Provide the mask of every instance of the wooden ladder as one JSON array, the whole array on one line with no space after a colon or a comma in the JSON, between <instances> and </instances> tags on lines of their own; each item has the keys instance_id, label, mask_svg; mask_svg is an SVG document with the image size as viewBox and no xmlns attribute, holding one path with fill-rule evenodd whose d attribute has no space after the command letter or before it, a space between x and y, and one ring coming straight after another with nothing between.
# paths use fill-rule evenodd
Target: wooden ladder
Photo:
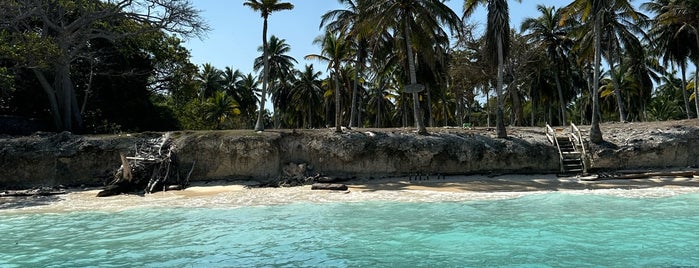
<instances>
[{"instance_id":1,"label":"wooden ladder","mask_svg":"<svg viewBox=\"0 0 699 268\"><path fill-rule=\"evenodd\" d=\"M561 158L561 172L564 174L578 174L583 173L584 169L582 156L581 152L577 151L575 146L570 136L556 136Z\"/></svg>"},{"instance_id":2,"label":"wooden ladder","mask_svg":"<svg viewBox=\"0 0 699 268\"><path fill-rule=\"evenodd\" d=\"M546 135L550 142L556 147L559 154L560 168L560 173L563 175L575 175L587 172L586 171L584 156L585 151L583 145L576 140L575 132L568 134L563 134L561 130L556 131L547 124L546 127ZM577 127L571 127L575 130Z\"/></svg>"}]
</instances>

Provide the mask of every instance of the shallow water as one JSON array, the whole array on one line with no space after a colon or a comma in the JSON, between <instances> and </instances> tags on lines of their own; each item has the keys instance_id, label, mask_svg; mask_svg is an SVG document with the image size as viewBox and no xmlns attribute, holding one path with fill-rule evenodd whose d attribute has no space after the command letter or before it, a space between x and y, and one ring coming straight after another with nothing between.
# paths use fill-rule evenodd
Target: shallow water
<instances>
[{"instance_id":1,"label":"shallow water","mask_svg":"<svg viewBox=\"0 0 699 268\"><path fill-rule=\"evenodd\" d=\"M189 206L161 206L155 199L150 206L131 206L118 210L108 207L120 199L107 200L106 209L45 211L16 209L0 211L0 267L82 267L89 266L112 267L256 267L265 266L300 267L478 267L487 266L572 267L587 266L624 267L676 267L699 266L699 194L656 189L643 191L559 192L500 195L496 194L462 198L454 193L405 192L376 194L376 201L339 194L316 195L316 199L293 197L297 202L250 202L242 206L229 206L242 201L235 194L221 195L200 200ZM173 195L166 203L177 203L181 199ZM296 192L272 191L280 196ZM427 196L440 196L432 201Z\"/></svg>"}]
</instances>

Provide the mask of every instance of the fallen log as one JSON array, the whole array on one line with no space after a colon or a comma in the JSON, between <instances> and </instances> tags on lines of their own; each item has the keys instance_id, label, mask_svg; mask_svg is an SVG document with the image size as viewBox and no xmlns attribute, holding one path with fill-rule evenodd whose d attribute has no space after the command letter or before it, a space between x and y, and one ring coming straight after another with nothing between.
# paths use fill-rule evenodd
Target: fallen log
<instances>
[{"instance_id":1,"label":"fallen log","mask_svg":"<svg viewBox=\"0 0 699 268\"><path fill-rule=\"evenodd\" d=\"M695 170L689 171L651 171L634 173L631 171L621 171L616 174L610 174L602 173L598 174L597 178L588 180L606 180L629 179L645 179L655 177L680 177L691 178L695 176L699 175L699 171Z\"/></svg>"},{"instance_id":2,"label":"fallen log","mask_svg":"<svg viewBox=\"0 0 699 268\"><path fill-rule=\"evenodd\" d=\"M18 197L39 196L49 196L65 194L67 193L63 190L50 188L38 188L36 189L22 190L12 191L8 191L0 192L0 197Z\"/></svg>"},{"instance_id":3,"label":"fallen log","mask_svg":"<svg viewBox=\"0 0 699 268\"><path fill-rule=\"evenodd\" d=\"M344 184L323 183L314 183L311 188L311 190L329 190L340 191L344 191L348 190L348 187Z\"/></svg>"}]
</instances>

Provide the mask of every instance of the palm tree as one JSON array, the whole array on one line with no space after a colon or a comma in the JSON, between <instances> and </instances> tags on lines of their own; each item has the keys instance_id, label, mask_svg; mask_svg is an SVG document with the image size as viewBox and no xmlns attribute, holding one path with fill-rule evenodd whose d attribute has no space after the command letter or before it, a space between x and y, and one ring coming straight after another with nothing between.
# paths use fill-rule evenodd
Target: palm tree
<instances>
[{"instance_id":1,"label":"palm tree","mask_svg":"<svg viewBox=\"0 0 699 268\"><path fill-rule=\"evenodd\" d=\"M202 100L212 97L214 93L222 90L223 86L223 72L215 67L209 63L203 64L202 71L198 73L196 79L200 83L199 96Z\"/></svg>"},{"instance_id":2,"label":"palm tree","mask_svg":"<svg viewBox=\"0 0 699 268\"><path fill-rule=\"evenodd\" d=\"M592 90L592 117L590 135L591 142L599 143L603 141L603 138L599 123L599 90L601 55L602 24L603 12L607 9L608 5L618 2L623 2L624 0L575 0L564 8L563 15L561 19L561 23L565 23L569 18L578 16L582 22L592 22L591 32L594 38L594 54Z\"/></svg>"},{"instance_id":3,"label":"palm tree","mask_svg":"<svg viewBox=\"0 0 699 268\"><path fill-rule=\"evenodd\" d=\"M351 55L350 50L350 43L336 35L326 31L326 34L314 40L314 44L321 44L322 49L321 54L310 54L305 56L305 59L310 60L320 60L328 63L327 70L332 70L331 75L332 76L335 89L333 93L335 96L335 133L342 133L341 124L342 119L341 114L340 74L341 70L341 64L346 61L350 60Z\"/></svg>"},{"instance_id":4,"label":"palm tree","mask_svg":"<svg viewBox=\"0 0 699 268\"><path fill-rule=\"evenodd\" d=\"M232 96L236 101L239 105L242 111L250 121L249 120L250 127L254 127L255 121L253 117L254 114L257 109L256 105L259 103L260 95L260 89L258 88L260 81L256 77L251 74L248 74L241 77L236 86L236 91Z\"/></svg>"},{"instance_id":5,"label":"palm tree","mask_svg":"<svg viewBox=\"0 0 699 268\"><path fill-rule=\"evenodd\" d=\"M278 0L247 0L242 4L249 7L255 11L259 11L263 20L263 32L262 36L263 44L263 59L264 64L263 73L263 80L262 95L260 101L260 105L256 124L255 131L264 131L263 112L265 105L266 92L267 88L269 67L267 54L268 50L267 38L268 18L271 13L284 10L290 10L294 8L293 4L285 2L281 2Z\"/></svg>"},{"instance_id":6,"label":"palm tree","mask_svg":"<svg viewBox=\"0 0 699 268\"><path fill-rule=\"evenodd\" d=\"M239 106L234 99L229 96L223 91L217 91L209 98L203 104L203 113L205 121L215 121L215 129L221 129L222 124L227 120L236 115L240 114Z\"/></svg>"},{"instance_id":7,"label":"palm tree","mask_svg":"<svg viewBox=\"0 0 699 268\"><path fill-rule=\"evenodd\" d=\"M644 57L644 49L636 35L644 36L645 34L642 28L638 25L647 19L644 15L636 11L628 1L616 1L616 5L606 8L603 14L603 22L602 29L604 47L603 48L603 54L611 70L620 70L621 61L623 53L627 53L636 57ZM627 111L622 94L621 87L620 75L616 74L611 74L611 81L615 88L613 92L616 99L619 112L619 118L621 122L627 121Z\"/></svg>"},{"instance_id":8,"label":"palm tree","mask_svg":"<svg viewBox=\"0 0 699 268\"><path fill-rule=\"evenodd\" d=\"M230 67L226 67L222 72L222 76L221 80L222 84L222 89L230 96L234 96L235 92L236 92L236 88L239 82L239 79L243 77L243 75L238 69L234 70Z\"/></svg>"},{"instance_id":9,"label":"palm tree","mask_svg":"<svg viewBox=\"0 0 699 268\"><path fill-rule=\"evenodd\" d=\"M304 114L303 123L303 127L308 128L313 128L313 119L322 106L323 96L323 91L320 76L323 74L319 71L315 71L313 65L306 65L303 72L297 71L297 79L293 86L291 94L291 100L294 104L296 110Z\"/></svg>"},{"instance_id":10,"label":"palm tree","mask_svg":"<svg viewBox=\"0 0 699 268\"><path fill-rule=\"evenodd\" d=\"M659 0L645 3L641 7L656 15L651 21L652 27L649 33L654 44L656 52L662 55L664 63L667 67L668 62L673 62L680 67L682 78L683 89L687 83L686 74L687 60L691 58L695 62L695 66L699 66L699 46L697 26L699 17L699 5L696 1L682 0ZM682 90L683 95L686 117L691 119L691 114L689 104L689 98L686 91ZM695 99L695 103L697 107L697 116L699 116L699 100ZM695 82L695 96L698 89ZM695 80L697 80L696 73Z\"/></svg>"},{"instance_id":11,"label":"palm tree","mask_svg":"<svg viewBox=\"0 0 699 268\"><path fill-rule=\"evenodd\" d=\"M572 41L568 36L567 29L559 23L561 19L561 10L554 7L547 7L543 5L538 5L537 10L542 14L537 18L526 18L521 25L521 30L530 32L525 37L533 42L543 50L545 51L548 58L552 63L554 80L556 84L559 99L561 122L564 126L568 122L566 114L566 103L564 99L560 78L561 74L561 68L566 65L568 54L572 46Z\"/></svg>"},{"instance_id":12,"label":"palm tree","mask_svg":"<svg viewBox=\"0 0 699 268\"><path fill-rule=\"evenodd\" d=\"M504 61L508 54L510 42L509 9L507 0L465 0L464 5L464 17L470 16L474 11L477 5L482 4L487 6L488 13L487 18L486 44L487 54L494 56L490 60L497 63L497 78L496 91L498 106L496 113L496 119L497 137L506 139L507 135L504 123L503 104L503 98L502 94L503 88Z\"/></svg>"},{"instance_id":13,"label":"palm tree","mask_svg":"<svg viewBox=\"0 0 699 268\"><path fill-rule=\"evenodd\" d=\"M354 127L358 116L357 105L357 94L360 78L367 55L367 42L366 37L369 31L368 25L363 20L362 16L366 12L366 8L369 1L361 0L338 0L339 3L344 5L348 9L340 9L329 11L321 17L320 27L326 26L326 30L344 36L353 43L355 50L355 69L354 81L351 99L350 121L348 127L350 128Z\"/></svg>"},{"instance_id":14,"label":"palm tree","mask_svg":"<svg viewBox=\"0 0 699 268\"><path fill-rule=\"evenodd\" d=\"M275 127L279 127L279 122L281 114L285 109L281 107L289 101L284 98L282 93L283 89L288 89L287 86L294 76L294 66L297 62L296 59L288 55L291 49L284 39L280 39L273 35L268 42L268 49L267 51L268 63L268 92L272 97L274 112L274 119ZM254 59L254 70L258 70L264 67L264 60L263 55ZM263 47L259 47L258 51L263 52Z\"/></svg>"},{"instance_id":15,"label":"palm tree","mask_svg":"<svg viewBox=\"0 0 699 268\"><path fill-rule=\"evenodd\" d=\"M425 87L417 83L417 74L414 47L419 54L433 49L431 42L424 46L413 42L413 30L419 31L418 37L428 38L436 34L443 36L443 26L455 30L460 29L462 23L458 15L441 0L389 0L385 1L376 1L369 5L369 20L379 33L389 29L402 37L405 49L407 72L409 82L404 89L404 93L412 93L413 105L413 114L418 133L422 135L428 134L421 113L419 101L419 94Z\"/></svg>"}]
</instances>

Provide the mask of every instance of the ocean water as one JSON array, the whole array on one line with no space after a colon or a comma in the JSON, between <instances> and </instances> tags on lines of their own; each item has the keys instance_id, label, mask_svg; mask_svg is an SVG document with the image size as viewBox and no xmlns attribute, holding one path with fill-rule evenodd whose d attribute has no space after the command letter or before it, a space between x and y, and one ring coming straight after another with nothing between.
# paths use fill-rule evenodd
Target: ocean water
<instances>
[{"instance_id":1,"label":"ocean water","mask_svg":"<svg viewBox=\"0 0 699 268\"><path fill-rule=\"evenodd\" d=\"M135 208L116 211L89 211L25 213L13 211L0 211L0 267L699 267L699 193L655 198L635 198L595 194L543 193L498 200L444 202L405 202L383 201L339 202L294 202L286 204L245 206L232 208L180 207Z\"/></svg>"}]
</instances>

